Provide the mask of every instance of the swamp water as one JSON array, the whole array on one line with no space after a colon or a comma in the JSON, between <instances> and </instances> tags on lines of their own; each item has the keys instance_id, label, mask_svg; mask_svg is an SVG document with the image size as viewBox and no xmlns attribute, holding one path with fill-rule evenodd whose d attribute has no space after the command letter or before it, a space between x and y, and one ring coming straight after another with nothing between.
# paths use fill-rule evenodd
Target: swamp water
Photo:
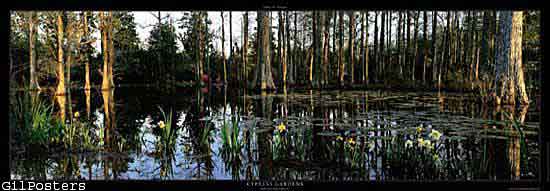
<instances>
[{"instance_id":1,"label":"swamp water","mask_svg":"<svg viewBox=\"0 0 550 191\"><path fill-rule=\"evenodd\" d=\"M471 94L376 91L293 91L259 95L236 90L219 90L181 89L171 95L159 96L164 94L152 90L140 88L118 88L112 91L93 90L88 94L75 90L67 101L73 113L79 112L80 116L74 119L90 125L81 127L90 134L86 144L76 142L70 149L60 148L39 152L22 151L10 153L10 169L12 178L55 179L96 179L101 180L124 179L165 179L188 180L223 179L236 180L387 180L505 180L536 179L538 175L539 149L540 110L534 104L521 108L491 107L475 101ZM164 134L168 124L160 109L172 118L168 137ZM45 100L56 104L55 111L60 111L52 96L43 96Z\"/></svg>"}]
</instances>

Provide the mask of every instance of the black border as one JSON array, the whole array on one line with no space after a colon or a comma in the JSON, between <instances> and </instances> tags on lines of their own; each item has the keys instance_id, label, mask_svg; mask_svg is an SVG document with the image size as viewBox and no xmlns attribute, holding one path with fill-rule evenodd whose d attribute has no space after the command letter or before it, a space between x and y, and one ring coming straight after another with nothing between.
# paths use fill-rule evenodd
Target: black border
<instances>
[{"instance_id":1,"label":"black border","mask_svg":"<svg viewBox=\"0 0 550 191\"><path fill-rule=\"evenodd\" d=\"M543 51L547 42L544 38L546 12L542 0L487 0L483 1L469 0L461 1L413 0L393 0L389 1L377 0L338 0L334 1L296 0L266 0L262 1L250 0L233 0L229 1L217 0L201 0L157 1L116 0L112 1L100 0L81 1L83 0L56 0L52 1L42 0L8 0L5 12L6 16L1 26L7 27L2 30L5 42L5 55L9 44L9 12L15 10L123 10L146 11L150 10L171 11L196 10L246 10L253 11L261 9L276 10L331 10L335 9L372 10L388 9L393 10L399 9L442 10L472 10L493 9L500 10L509 9L520 10L529 9L541 11L541 38ZM500 190L550 190L550 156L550 133L546 132L544 115L547 113L542 100L541 107L540 149L541 153L540 161L539 180L515 182L509 181L391 181L379 182L375 181L365 182L337 182L297 181L304 185L285 190L351 190L380 189L401 190L406 189L433 190L458 189L462 190L471 189L477 190L481 189ZM221 180L215 181L149 181L129 180L127 181L87 181L86 190L149 190L153 189L172 190L204 189L213 190L263 190L256 187L246 186L246 182ZM4 141L4 153L2 169L2 182L9 180L9 133L1 133ZM541 77L543 90L546 84L544 78L545 57L543 53L542 73ZM5 80L3 80L6 93L2 94L7 97L9 75L4 75ZM3 119L8 120L7 109ZM541 91L541 99L543 99L544 91ZM7 107L9 99L4 99ZM7 64L1 66L8 68Z\"/></svg>"}]
</instances>

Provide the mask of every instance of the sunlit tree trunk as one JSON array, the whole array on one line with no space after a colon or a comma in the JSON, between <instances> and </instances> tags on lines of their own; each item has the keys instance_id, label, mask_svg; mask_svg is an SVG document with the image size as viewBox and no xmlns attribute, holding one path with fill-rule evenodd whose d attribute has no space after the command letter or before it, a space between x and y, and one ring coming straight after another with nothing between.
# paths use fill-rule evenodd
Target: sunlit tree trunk
<instances>
[{"instance_id":1,"label":"sunlit tree trunk","mask_svg":"<svg viewBox=\"0 0 550 191\"><path fill-rule=\"evenodd\" d=\"M65 79L63 62L64 58L63 53L63 48L64 30L62 16L63 12L59 12L57 15L57 46L58 50L57 57L57 69L58 83L56 91L56 95L64 95L65 93Z\"/></svg>"},{"instance_id":2,"label":"sunlit tree trunk","mask_svg":"<svg viewBox=\"0 0 550 191\"><path fill-rule=\"evenodd\" d=\"M85 46L85 54L83 55L85 66L85 88L84 86L85 91L91 90L90 89L90 73L89 58L88 51L87 51L89 46L86 43ZM84 12L83 15L83 25L84 37L87 39L85 40L89 40L88 29L88 12Z\"/></svg>"},{"instance_id":3,"label":"sunlit tree trunk","mask_svg":"<svg viewBox=\"0 0 550 191\"><path fill-rule=\"evenodd\" d=\"M496 52L497 66L495 84L496 103L501 104L499 103L515 105L517 97L521 104L528 104L529 102L525 88L522 65L522 38L523 12L519 11L503 11L500 13L499 34L497 44L498 48ZM518 94L516 95L516 89L518 90Z\"/></svg>"},{"instance_id":4,"label":"sunlit tree trunk","mask_svg":"<svg viewBox=\"0 0 550 191\"><path fill-rule=\"evenodd\" d=\"M36 14L38 14L32 11L28 13L29 37L28 36L29 42L29 53L30 73L30 83L29 88L32 89L40 89L40 87L37 80L36 69L36 58L35 51L36 31L36 25L37 27L36 20Z\"/></svg>"},{"instance_id":5,"label":"sunlit tree trunk","mask_svg":"<svg viewBox=\"0 0 550 191\"><path fill-rule=\"evenodd\" d=\"M100 12L99 15L101 24L100 26L102 43L103 63L103 74L102 72L103 78L102 85L102 89L105 90L109 89L109 84L110 80L108 79L109 73L109 61L108 36L107 38L108 32L107 19L103 12Z\"/></svg>"},{"instance_id":6,"label":"sunlit tree trunk","mask_svg":"<svg viewBox=\"0 0 550 191\"><path fill-rule=\"evenodd\" d=\"M55 95L56 95L56 99L60 107L61 120L65 122L65 107L66 103L65 98L66 100L65 93L65 80L64 76L63 59L63 42L64 30L62 16L63 12L59 12L58 14L57 12L57 46L58 50L57 57L57 67L58 83Z\"/></svg>"}]
</instances>

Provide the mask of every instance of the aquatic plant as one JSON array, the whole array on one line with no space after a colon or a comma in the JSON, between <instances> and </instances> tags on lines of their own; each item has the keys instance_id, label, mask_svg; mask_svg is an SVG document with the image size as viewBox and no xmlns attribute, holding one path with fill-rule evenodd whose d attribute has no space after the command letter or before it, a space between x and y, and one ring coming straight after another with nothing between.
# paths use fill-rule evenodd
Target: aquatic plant
<instances>
[{"instance_id":1,"label":"aquatic plant","mask_svg":"<svg viewBox=\"0 0 550 191\"><path fill-rule=\"evenodd\" d=\"M172 111L171 109L167 116L163 109L159 105L159 111L160 109L163 119L158 124L161 131L161 142L165 144L167 146L176 144L175 143L175 132L172 128Z\"/></svg>"},{"instance_id":2,"label":"aquatic plant","mask_svg":"<svg viewBox=\"0 0 550 191\"><path fill-rule=\"evenodd\" d=\"M32 145L37 145L48 146L50 142L55 142L62 135L61 129L54 125L54 122L52 105L35 96L31 96L27 91L23 96L18 96L14 106L12 106L15 114L15 119L13 120L16 124L20 124L18 128L13 129L21 136L21 140Z\"/></svg>"},{"instance_id":3,"label":"aquatic plant","mask_svg":"<svg viewBox=\"0 0 550 191\"><path fill-rule=\"evenodd\" d=\"M221 128L222 148L222 152L229 155L231 159L236 158L240 155L241 151L241 149L243 146L243 141L238 140L239 134L238 117L233 117L230 124L225 121L223 123L223 127Z\"/></svg>"}]
</instances>

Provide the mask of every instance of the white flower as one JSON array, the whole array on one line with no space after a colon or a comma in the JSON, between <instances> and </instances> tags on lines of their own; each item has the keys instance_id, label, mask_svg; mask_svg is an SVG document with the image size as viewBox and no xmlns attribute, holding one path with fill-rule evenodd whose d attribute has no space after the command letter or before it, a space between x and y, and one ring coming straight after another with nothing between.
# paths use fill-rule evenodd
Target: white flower
<instances>
[{"instance_id":1,"label":"white flower","mask_svg":"<svg viewBox=\"0 0 550 191\"><path fill-rule=\"evenodd\" d=\"M411 148L413 146L413 142L411 140L407 140L405 143L405 147L407 148Z\"/></svg>"}]
</instances>

